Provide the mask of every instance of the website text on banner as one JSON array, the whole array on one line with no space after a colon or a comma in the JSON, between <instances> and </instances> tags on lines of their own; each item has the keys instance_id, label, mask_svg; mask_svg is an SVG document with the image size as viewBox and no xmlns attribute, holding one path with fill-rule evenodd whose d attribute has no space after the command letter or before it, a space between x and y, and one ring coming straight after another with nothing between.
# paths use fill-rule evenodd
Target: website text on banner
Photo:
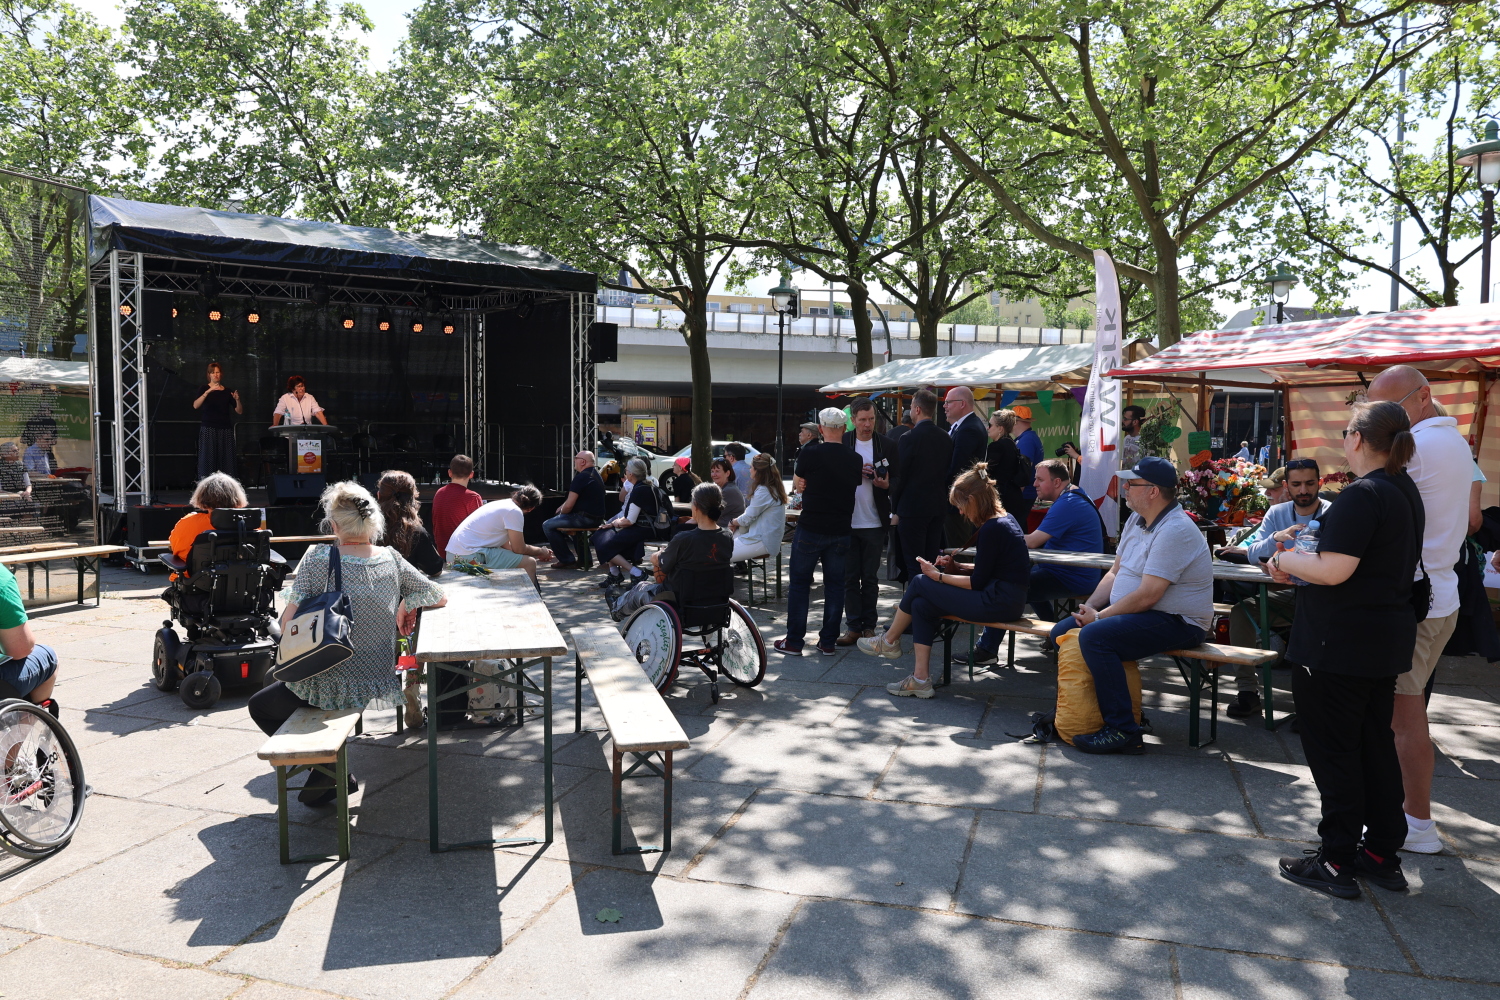
<instances>
[{"instance_id":1,"label":"website text on banner","mask_svg":"<svg viewBox=\"0 0 1500 1000\"><path fill-rule=\"evenodd\" d=\"M1095 251L1097 309L1095 355L1086 393L1080 427L1081 462L1080 485L1099 507L1103 521L1112 536L1116 534L1119 520L1117 502L1110 494L1114 472L1119 468L1119 432L1122 395L1120 383L1102 374L1120 367L1122 332L1119 286L1112 260L1107 252Z\"/></svg>"}]
</instances>

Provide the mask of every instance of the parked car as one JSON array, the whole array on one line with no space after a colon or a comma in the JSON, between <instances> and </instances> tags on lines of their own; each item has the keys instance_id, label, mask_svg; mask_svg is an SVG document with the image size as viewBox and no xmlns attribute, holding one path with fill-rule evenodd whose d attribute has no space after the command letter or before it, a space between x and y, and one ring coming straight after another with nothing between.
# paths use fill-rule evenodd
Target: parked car
<instances>
[{"instance_id":1,"label":"parked car","mask_svg":"<svg viewBox=\"0 0 1500 1000\"><path fill-rule=\"evenodd\" d=\"M652 457L651 473L653 477L658 479L669 470L673 470L678 459L685 457L691 457L692 449L690 443L673 455L657 456ZM713 459L724 456L724 448L728 441L715 440L711 442ZM759 452L746 442L740 442L746 449L748 462Z\"/></svg>"}]
</instances>

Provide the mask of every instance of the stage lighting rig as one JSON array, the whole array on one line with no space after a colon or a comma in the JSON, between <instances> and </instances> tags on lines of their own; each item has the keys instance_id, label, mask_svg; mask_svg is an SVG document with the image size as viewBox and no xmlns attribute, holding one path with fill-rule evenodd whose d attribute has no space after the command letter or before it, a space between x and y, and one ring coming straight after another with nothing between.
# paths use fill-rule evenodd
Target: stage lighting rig
<instances>
[{"instance_id":1,"label":"stage lighting rig","mask_svg":"<svg viewBox=\"0 0 1500 1000\"><path fill-rule=\"evenodd\" d=\"M261 318L261 310L256 302L253 299L245 311L244 317L246 322L253 325L259 323Z\"/></svg>"},{"instance_id":2,"label":"stage lighting rig","mask_svg":"<svg viewBox=\"0 0 1500 1000\"><path fill-rule=\"evenodd\" d=\"M392 329L393 325L391 314L389 309L381 308L377 315L377 329L381 332L388 332Z\"/></svg>"},{"instance_id":3,"label":"stage lighting rig","mask_svg":"<svg viewBox=\"0 0 1500 1000\"><path fill-rule=\"evenodd\" d=\"M444 318L442 326L442 333L446 335L453 335L456 331L457 325L455 316L450 312Z\"/></svg>"},{"instance_id":4,"label":"stage lighting rig","mask_svg":"<svg viewBox=\"0 0 1500 1000\"><path fill-rule=\"evenodd\" d=\"M353 310L349 308L344 308L340 310L340 325L343 330L353 330L356 324Z\"/></svg>"}]
</instances>

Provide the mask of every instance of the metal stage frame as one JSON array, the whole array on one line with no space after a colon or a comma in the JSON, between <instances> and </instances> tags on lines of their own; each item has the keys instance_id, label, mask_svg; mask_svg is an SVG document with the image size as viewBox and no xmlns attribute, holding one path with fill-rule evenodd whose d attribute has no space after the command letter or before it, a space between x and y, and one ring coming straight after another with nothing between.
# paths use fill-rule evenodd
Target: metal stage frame
<instances>
[{"instance_id":1,"label":"metal stage frame","mask_svg":"<svg viewBox=\"0 0 1500 1000\"><path fill-rule=\"evenodd\" d=\"M101 364L109 365L113 397L108 441L97 397L93 409L96 478L100 502L123 514L133 505L149 504L152 498L144 311L145 291L195 292L202 274L165 267L168 262L203 267L203 261L111 249L90 271L91 304L104 292L109 312L110 358L101 358L95 337L90 338L90 363L96 374ZM459 319L457 334L465 337L462 425L467 436L465 447L477 451L478 477L489 478L486 433L489 412L486 379L485 314L527 302L568 300L570 311L570 374L573 380L567 445L558 456L558 483L568 482L572 455L597 440L597 381L590 355L589 330L596 318L595 293L487 287L478 295L442 295L443 282L390 278L391 289L323 285L330 294L328 306L408 308L420 294L438 293L442 312ZM218 298L280 302L313 300L315 283L240 275L219 277ZM328 272L328 278L345 277L337 272Z\"/></svg>"}]
</instances>

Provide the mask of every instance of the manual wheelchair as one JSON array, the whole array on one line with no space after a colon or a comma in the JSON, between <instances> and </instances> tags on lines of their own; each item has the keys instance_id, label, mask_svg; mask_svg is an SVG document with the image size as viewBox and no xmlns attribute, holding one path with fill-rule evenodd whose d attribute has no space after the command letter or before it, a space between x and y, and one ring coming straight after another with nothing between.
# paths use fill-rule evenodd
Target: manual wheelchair
<instances>
[{"instance_id":1,"label":"manual wheelchair","mask_svg":"<svg viewBox=\"0 0 1500 1000\"><path fill-rule=\"evenodd\" d=\"M80 820L88 792L78 751L62 724L42 706L14 696L17 692L0 682L0 849L29 862L37 862L61 850L69 842Z\"/></svg>"},{"instance_id":2,"label":"manual wheelchair","mask_svg":"<svg viewBox=\"0 0 1500 1000\"><path fill-rule=\"evenodd\" d=\"M762 681L766 666L765 646L759 630L744 607L730 597L722 603L707 605L678 604L667 600L657 600L634 611L620 627L627 644L657 690L664 694L672 687L684 662L697 667L709 677L711 702L719 702L718 678L721 674L738 686L754 687Z\"/></svg>"},{"instance_id":3,"label":"manual wheelchair","mask_svg":"<svg viewBox=\"0 0 1500 1000\"><path fill-rule=\"evenodd\" d=\"M210 513L211 530L198 534L185 561L165 553L159 559L178 575L162 596L186 630L186 641L181 640L169 619L156 634L153 652L153 682L161 692L179 691L184 703L195 710L208 709L218 702L224 687L232 686L259 690L274 663L280 632L275 613L275 596L290 568L286 560L270 548L271 531L260 528L264 512L254 508L217 508Z\"/></svg>"}]
</instances>

